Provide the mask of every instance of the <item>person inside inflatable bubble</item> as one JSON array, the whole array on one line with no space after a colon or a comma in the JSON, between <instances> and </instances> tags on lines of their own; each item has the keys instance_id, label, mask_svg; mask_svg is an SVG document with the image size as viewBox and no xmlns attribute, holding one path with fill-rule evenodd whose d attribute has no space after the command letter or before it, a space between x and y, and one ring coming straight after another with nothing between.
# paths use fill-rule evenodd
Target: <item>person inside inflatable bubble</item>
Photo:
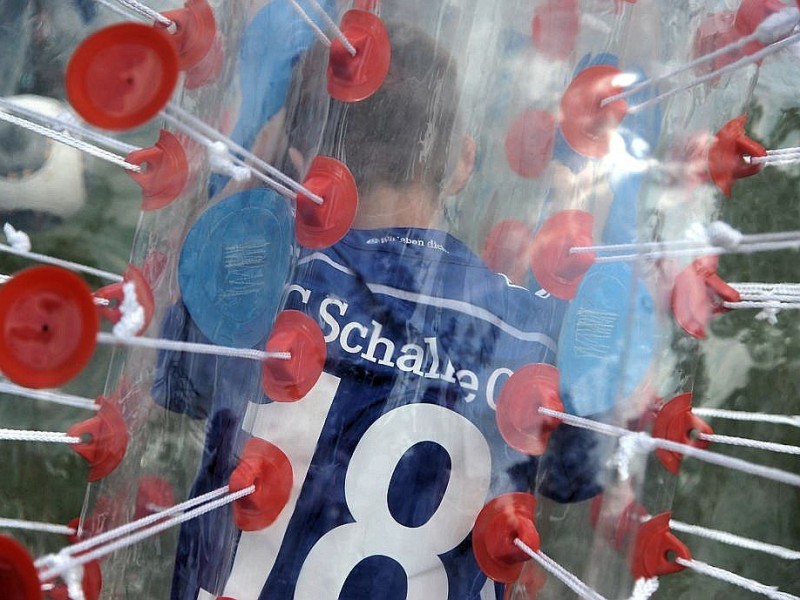
<instances>
[{"instance_id":1,"label":"person inside inflatable bubble","mask_svg":"<svg viewBox=\"0 0 800 600\"><path fill-rule=\"evenodd\" d=\"M265 436L251 422L270 422L270 415L285 415L279 447L290 457L306 457L293 467L295 491L280 520L262 532L236 534L223 510L184 525L179 545L172 598L197 598L198 588L235 597L290 598L503 598L503 586L486 580L473 555L470 531L483 504L499 494L533 490L561 502L581 501L600 493L596 441L591 434L562 425L552 434L546 454L540 459L512 450L497 430L495 403L511 372L530 363L554 363L563 304L542 290L531 291L488 269L467 246L437 227L445 196L457 194L468 181L475 161L475 142L464 134L459 113L459 83L456 61L423 32L409 24L387 23L393 53L388 77L377 93L365 101L345 105L330 100L327 126L322 133L307 124L322 88L312 72L325 64L325 49L315 45L294 68L285 117L285 153L300 176L316 154L334 156L350 167L359 188L359 203L353 227L337 244L322 250L301 250L285 294L284 308L301 310L318 322L328 344L324 374L308 397L292 405L263 401L249 417L251 434ZM259 374L251 361L161 353L153 397L171 409L209 419L203 464L192 494L200 494L226 483L242 440L243 405L258 395ZM178 302L164 321L167 335L205 342L185 308ZM287 434L300 424L298 436Z\"/></svg>"}]
</instances>

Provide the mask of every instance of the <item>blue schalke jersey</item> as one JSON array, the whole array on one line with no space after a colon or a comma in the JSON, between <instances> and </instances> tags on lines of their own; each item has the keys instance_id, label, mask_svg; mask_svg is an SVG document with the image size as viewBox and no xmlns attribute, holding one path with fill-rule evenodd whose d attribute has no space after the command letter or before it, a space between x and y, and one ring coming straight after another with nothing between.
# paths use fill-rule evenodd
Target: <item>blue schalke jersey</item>
<instances>
[{"instance_id":1,"label":"blue schalke jersey","mask_svg":"<svg viewBox=\"0 0 800 600\"><path fill-rule=\"evenodd\" d=\"M303 311L318 322L327 343L328 359L320 380L307 396L294 403L249 402L247 409L232 410L231 398L215 400L201 411L211 415L204 463L194 494L223 484L233 462L222 458L221 448L228 452L238 434L230 431L238 421L246 434L260 437L280 447L293 464L294 483L289 502L275 523L262 531L241 533L231 561L219 559L219 540L230 534L230 514L222 510L184 527L179 546L173 597L187 600L214 598L216 594L243 599L393 599L456 600L502 598L503 587L486 580L472 554L470 532L478 512L488 500L502 493L535 490L562 501L582 500L598 492L592 460L592 438L565 426L554 432L548 452L541 460L514 451L502 440L495 421L495 400L513 371L527 363L553 362L564 304L542 291L534 293L489 270L465 245L446 233L434 230L399 229L353 230L335 246L321 251L302 250L286 294L285 307ZM237 379L235 370L216 376Z\"/></svg>"}]
</instances>

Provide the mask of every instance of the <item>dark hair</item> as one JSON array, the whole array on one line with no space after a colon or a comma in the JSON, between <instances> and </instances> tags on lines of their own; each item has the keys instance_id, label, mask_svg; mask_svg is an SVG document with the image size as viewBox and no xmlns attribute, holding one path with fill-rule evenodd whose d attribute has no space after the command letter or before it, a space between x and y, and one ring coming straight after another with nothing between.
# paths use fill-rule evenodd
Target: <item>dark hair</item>
<instances>
[{"instance_id":1,"label":"dark hair","mask_svg":"<svg viewBox=\"0 0 800 600\"><path fill-rule=\"evenodd\" d=\"M325 49L318 45L311 49L295 68L288 100L288 143L308 156L319 152L337 157L351 169L361 192L380 184L398 187L419 183L438 190L442 188L447 172L450 145L456 125L459 101L457 67L448 52L438 46L433 39L417 28L404 23L386 23L392 47L392 57L388 75L380 89L368 99L352 104L330 103L324 132L306 130L302 120L315 121L311 127L319 127L321 100L320 76L327 61Z\"/></svg>"}]
</instances>

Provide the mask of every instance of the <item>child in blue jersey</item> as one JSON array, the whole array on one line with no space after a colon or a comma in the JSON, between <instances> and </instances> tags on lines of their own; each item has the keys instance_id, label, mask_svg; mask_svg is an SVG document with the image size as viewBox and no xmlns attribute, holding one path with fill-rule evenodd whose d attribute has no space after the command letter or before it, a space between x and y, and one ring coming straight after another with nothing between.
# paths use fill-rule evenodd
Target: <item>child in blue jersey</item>
<instances>
[{"instance_id":1,"label":"child in blue jersey","mask_svg":"<svg viewBox=\"0 0 800 600\"><path fill-rule=\"evenodd\" d=\"M325 63L324 50L315 47L298 67L288 101L288 152L300 176L315 151L336 156L350 167L359 186L360 202L353 229L335 246L321 251L301 250L286 296L285 307L304 311L320 323L329 356L316 388L296 403L251 402L244 420L244 430L278 445L293 463L294 485L290 500L275 523L263 531L241 533L229 573L208 573L209 566L221 564L214 554L214 526L224 531L226 515L212 516L182 534L173 597L191 600L222 595L234 598L477 600L503 598L503 587L487 580L475 563L469 534L480 508L495 495L513 491L539 491L562 501L578 501L598 492L589 438L562 427L551 436L551 448L541 461L515 451L504 442L497 429L494 406L502 386L515 369L529 363L554 362L562 306L545 293L536 294L489 270L468 247L435 226L446 194L458 193L470 176L475 154L474 141L459 134L457 73L453 59L418 30L406 25L389 25L393 61L385 84L371 99L348 106L332 103L326 132L305 132L302 113L314 99L307 71ZM209 435L233 448L228 413L206 404L215 424ZM215 479L230 461L220 456L220 462L209 461L200 479Z\"/></svg>"}]
</instances>

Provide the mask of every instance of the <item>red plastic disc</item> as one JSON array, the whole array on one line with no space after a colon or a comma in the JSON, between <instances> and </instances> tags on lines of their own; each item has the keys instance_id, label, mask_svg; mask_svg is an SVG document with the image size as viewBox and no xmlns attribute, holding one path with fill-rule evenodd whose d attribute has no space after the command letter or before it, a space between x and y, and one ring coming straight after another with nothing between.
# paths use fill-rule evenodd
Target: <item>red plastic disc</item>
<instances>
[{"instance_id":1,"label":"red plastic disc","mask_svg":"<svg viewBox=\"0 0 800 600\"><path fill-rule=\"evenodd\" d=\"M554 117L547 112L530 108L519 116L510 124L505 141L505 147L506 157L509 165L514 172L524 178L536 178L545 170L551 159L553 151L555 129L556 125Z\"/></svg>"},{"instance_id":2,"label":"red plastic disc","mask_svg":"<svg viewBox=\"0 0 800 600\"><path fill-rule=\"evenodd\" d=\"M756 30L764 21L769 16L786 8L785 3L781 0L742 0L736 15L734 22L734 26L740 37L744 37L753 34ZM764 45L757 40L748 44L743 48L743 52L748 55L755 53L764 48Z\"/></svg>"},{"instance_id":3,"label":"red plastic disc","mask_svg":"<svg viewBox=\"0 0 800 600\"><path fill-rule=\"evenodd\" d=\"M496 224L490 231L485 241L481 256L486 265L493 271L504 274L515 284L524 285L529 268L533 242L533 238L530 226L520 221L514 220L505 220Z\"/></svg>"},{"instance_id":4,"label":"red plastic disc","mask_svg":"<svg viewBox=\"0 0 800 600\"><path fill-rule=\"evenodd\" d=\"M638 531L635 545L631 559L631 570L635 579L643 578L648 579L682 571L685 568L673 560L671 554L686 560L691 560L691 553L687 547L670 532L669 524L671 513L663 513L653 517L641 525Z\"/></svg>"},{"instance_id":5,"label":"red plastic disc","mask_svg":"<svg viewBox=\"0 0 800 600\"><path fill-rule=\"evenodd\" d=\"M649 516L645 507L632 498L619 510L607 514L603 509L604 499L602 493L593 499L591 505L590 519L592 527L611 544L613 548L619 551L626 547L644 519Z\"/></svg>"},{"instance_id":6,"label":"red plastic disc","mask_svg":"<svg viewBox=\"0 0 800 600\"><path fill-rule=\"evenodd\" d=\"M546 364L529 364L516 371L503 386L497 402L496 417L499 431L508 445L521 452L537 456L543 454L546 449L550 433L560 425L560 420L554 417L542 415L538 408L546 408L563 412L564 408L559 396L559 374L557 368Z\"/></svg>"},{"instance_id":7,"label":"red plastic disc","mask_svg":"<svg viewBox=\"0 0 800 600\"><path fill-rule=\"evenodd\" d=\"M279 515L288 501L292 487L293 473L288 457L276 446L260 438L250 438L246 444L240 461L229 480L230 492L236 492L255 484L256 488L253 493L236 501L233 506L233 513L236 526L243 531L254 531L262 529L272 524Z\"/></svg>"},{"instance_id":8,"label":"red plastic disc","mask_svg":"<svg viewBox=\"0 0 800 600\"><path fill-rule=\"evenodd\" d=\"M217 80L221 73L225 60L225 54L221 38L218 34L214 39L211 48L199 63L187 70L184 85L186 89L192 90L197 89Z\"/></svg>"},{"instance_id":9,"label":"red plastic disc","mask_svg":"<svg viewBox=\"0 0 800 600\"><path fill-rule=\"evenodd\" d=\"M700 433L709 435L713 434L712 428L703 420L692 413L692 393L683 393L663 405L658 414L652 430L652 436L699 448L707 448L711 442L698 439L695 434ZM677 475L683 458L682 454L657 448L655 454L658 459L667 470L673 474Z\"/></svg>"},{"instance_id":10,"label":"red plastic disc","mask_svg":"<svg viewBox=\"0 0 800 600\"><path fill-rule=\"evenodd\" d=\"M166 480L160 477L154 476L144 476L140 478L135 503L134 521L164 509L173 507L175 503L175 496L173 486Z\"/></svg>"},{"instance_id":11,"label":"red plastic disc","mask_svg":"<svg viewBox=\"0 0 800 600\"><path fill-rule=\"evenodd\" d=\"M83 119L95 126L115 130L127 130L143 124L155 116L170 99L176 84L179 70L176 50L168 34L162 30L135 23L122 23L105 28L86 38L73 54L66 71L66 88L70 103Z\"/></svg>"},{"instance_id":12,"label":"red plastic disc","mask_svg":"<svg viewBox=\"0 0 800 600\"><path fill-rule=\"evenodd\" d=\"M344 164L337 160L326 156L317 156L313 161L303 184L308 189L323 199L323 204L317 204L302 193L297 194L297 211L295 230L298 242L306 248L324 248L332 245L341 239L350 228L354 220L358 203L358 192L355 181L351 173Z\"/></svg>"},{"instance_id":13,"label":"red plastic disc","mask_svg":"<svg viewBox=\"0 0 800 600\"><path fill-rule=\"evenodd\" d=\"M141 186L143 198L142 203L142 210L147 211L159 209L171 204L181 193L185 188L189 175L189 167L186 153L181 143L175 135L166 130L161 130L158 141L155 146L134 151L126 157L127 162L146 167L142 172L126 171L131 178Z\"/></svg>"},{"instance_id":14,"label":"red plastic disc","mask_svg":"<svg viewBox=\"0 0 800 600\"><path fill-rule=\"evenodd\" d=\"M58 387L75 377L89 361L94 351L99 324L98 316L90 290L79 276L58 267L40 266L21 271L0 288L0 370L15 383L34 388Z\"/></svg>"},{"instance_id":15,"label":"red plastic disc","mask_svg":"<svg viewBox=\"0 0 800 600\"><path fill-rule=\"evenodd\" d=\"M754 175L763 169L763 164L750 164L744 161L744 155L756 157L766 156L766 149L759 143L747 136L744 127L747 120L747 115L741 115L727 123L720 129L711 145L708 156L708 166L710 175L715 184L726 196L730 197L733 184L736 180Z\"/></svg>"},{"instance_id":16,"label":"red plastic disc","mask_svg":"<svg viewBox=\"0 0 800 600\"><path fill-rule=\"evenodd\" d=\"M535 235L531 255L531 268L539 284L546 290L558 298L570 300L574 297L585 273L594 263L595 253L583 253L571 254L570 249L574 247L585 247L593 244L593 216L588 212L576 210L564 210L556 213L546 221Z\"/></svg>"},{"instance_id":17,"label":"red plastic disc","mask_svg":"<svg viewBox=\"0 0 800 600\"><path fill-rule=\"evenodd\" d=\"M200 63L208 54L211 49L217 33L216 24L213 11L206 0L188 0L183 8L166 12L162 14L176 24L176 32L170 36L177 50L180 68L182 70L188 70ZM159 23L156 27L162 27Z\"/></svg>"},{"instance_id":18,"label":"red plastic disc","mask_svg":"<svg viewBox=\"0 0 800 600\"><path fill-rule=\"evenodd\" d=\"M88 481L97 481L107 476L117 467L124 457L127 447L129 437L126 425L117 407L108 399L99 396L98 401L101 408L94 417L76 424L69 428L67 432L69 436L80 437L88 436L88 440L72 445L72 449L86 460L90 466Z\"/></svg>"},{"instance_id":19,"label":"red plastic disc","mask_svg":"<svg viewBox=\"0 0 800 600\"><path fill-rule=\"evenodd\" d=\"M335 99L344 102L356 102L366 99L376 92L383 83L388 73L391 60L391 46L388 33L381 19L371 12L354 9L348 11L343 15L340 25L340 29L356 50L356 55L351 55L339 39L335 37L331 43L329 62L327 73L329 94Z\"/></svg>"},{"instance_id":20,"label":"red plastic disc","mask_svg":"<svg viewBox=\"0 0 800 600\"><path fill-rule=\"evenodd\" d=\"M33 563L33 559L24 547L12 538L0 535L0 597L4 600L42 600L41 585L37 571Z\"/></svg>"},{"instance_id":21,"label":"red plastic disc","mask_svg":"<svg viewBox=\"0 0 800 600\"><path fill-rule=\"evenodd\" d=\"M519 576L524 563L530 560L529 556L514 544L514 540L518 538L536 552L540 549L540 538L535 526L535 513L536 501L533 495L525 493L509 493L494 498L483 507L476 520L472 533L472 543L474 555L481 570L494 581L505 583L514 582Z\"/></svg>"},{"instance_id":22,"label":"red plastic disc","mask_svg":"<svg viewBox=\"0 0 800 600\"><path fill-rule=\"evenodd\" d=\"M272 333L266 344L266 352L289 352L291 356L290 360L278 359L268 359L263 362L262 373L262 387L265 393L271 400L281 402L291 402L299 400L307 394L316 383L322 372L327 354L324 338L318 324L310 317L296 310L284 310L278 316L273 327Z\"/></svg>"},{"instance_id":23,"label":"red plastic disc","mask_svg":"<svg viewBox=\"0 0 800 600\"><path fill-rule=\"evenodd\" d=\"M144 322L137 335L144 333L151 323L154 311L154 297L150 286L142 271L130 264L124 275L124 281L111 284L95 291L93 296L116 303L115 305L103 306L97 308L102 317L115 324L121 319L121 312L118 306L124 299L124 283L132 282L135 286L137 300L144 310Z\"/></svg>"},{"instance_id":24,"label":"red plastic disc","mask_svg":"<svg viewBox=\"0 0 800 600\"><path fill-rule=\"evenodd\" d=\"M547 56L557 60L565 60L573 52L580 27L577 0L549 0L535 9L532 24L532 35L535 48Z\"/></svg>"},{"instance_id":25,"label":"red plastic disc","mask_svg":"<svg viewBox=\"0 0 800 600\"><path fill-rule=\"evenodd\" d=\"M622 72L615 67L607 65L597 65L589 67L578 74L567 89L562 98L560 107L561 111L560 126L564 138L573 150L582 155L594 158L603 157L609 150L610 138L627 113L628 105L623 99L601 107L601 101L624 90L617 82Z\"/></svg>"},{"instance_id":26,"label":"red plastic disc","mask_svg":"<svg viewBox=\"0 0 800 600\"><path fill-rule=\"evenodd\" d=\"M723 305L723 301L736 302L740 301L740 294L717 275L718 256L710 256L696 260L679 273L674 282L671 297L671 306L676 322L690 335L699 339L705 339L707 327L713 316L728 311Z\"/></svg>"}]
</instances>

